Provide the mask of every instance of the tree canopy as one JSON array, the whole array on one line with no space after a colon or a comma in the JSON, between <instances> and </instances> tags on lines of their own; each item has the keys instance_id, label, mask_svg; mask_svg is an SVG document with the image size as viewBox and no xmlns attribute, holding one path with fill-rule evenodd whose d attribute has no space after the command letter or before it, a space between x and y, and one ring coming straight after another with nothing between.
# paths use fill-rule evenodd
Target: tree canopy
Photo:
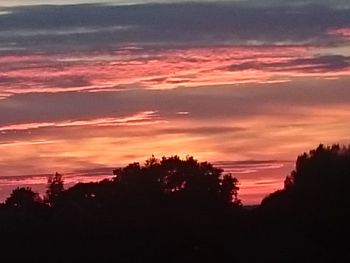
<instances>
[{"instance_id":1,"label":"tree canopy","mask_svg":"<svg viewBox=\"0 0 350 263\"><path fill-rule=\"evenodd\" d=\"M321 144L317 148L312 150L308 153L304 153L297 158L295 169L285 178L284 189L273 194L264 199L262 205L272 202L280 197L282 199L288 196L289 202L293 202L295 206L312 207L322 207L329 206L329 208L340 205L346 207L350 205L348 195L348 186L350 182L350 147L337 145L325 146Z\"/></svg>"},{"instance_id":2,"label":"tree canopy","mask_svg":"<svg viewBox=\"0 0 350 263\"><path fill-rule=\"evenodd\" d=\"M143 194L150 196L155 195L177 196L179 199L183 198L188 202L196 200L199 202L220 202L230 204L230 203L238 205L240 201L237 196L238 190L238 180L230 174L223 174L223 170L215 167L211 164L207 162L199 162L192 157L188 157L184 160L177 156L168 157L164 157L160 160L153 157L147 160L143 166L138 163L134 163L122 168L113 171L116 176L114 180L116 184L122 187L132 195Z\"/></svg>"},{"instance_id":3,"label":"tree canopy","mask_svg":"<svg viewBox=\"0 0 350 263\"><path fill-rule=\"evenodd\" d=\"M41 200L38 194L38 193L33 192L31 188L27 187L20 187L22 188L17 187L17 188L13 190L10 196L6 199L5 204L7 207L20 208L29 208L35 204L36 202L40 202Z\"/></svg>"}]
</instances>

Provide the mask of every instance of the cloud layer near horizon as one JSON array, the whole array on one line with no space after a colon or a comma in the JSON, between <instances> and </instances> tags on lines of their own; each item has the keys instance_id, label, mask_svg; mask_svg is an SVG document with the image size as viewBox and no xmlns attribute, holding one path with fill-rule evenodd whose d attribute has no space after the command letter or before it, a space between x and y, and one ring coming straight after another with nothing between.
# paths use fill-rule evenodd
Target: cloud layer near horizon
<instances>
[{"instance_id":1,"label":"cloud layer near horizon","mask_svg":"<svg viewBox=\"0 0 350 263\"><path fill-rule=\"evenodd\" d=\"M143 160L153 154L159 156L177 154L183 156L190 154L201 160L217 161L276 160L294 160L298 154L320 143L350 143L350 91L350 8L347 1L259 1L226 1L201 3L181 1L136 1L131 5L119 0L108 3L82 1L70 2L54 1L4 1L0 10L0 153L0 169L3 176L16 176L26 174L45 174L57 171L70 174L82 169L86 171ZM278 167L266 169L260 166L245 173L234 169L244 184L241 189L256 189L241 193L248 202L255 202L271 189L272 181L275 189L287 172L286 168Z\"/></svg>"}]
</instances>

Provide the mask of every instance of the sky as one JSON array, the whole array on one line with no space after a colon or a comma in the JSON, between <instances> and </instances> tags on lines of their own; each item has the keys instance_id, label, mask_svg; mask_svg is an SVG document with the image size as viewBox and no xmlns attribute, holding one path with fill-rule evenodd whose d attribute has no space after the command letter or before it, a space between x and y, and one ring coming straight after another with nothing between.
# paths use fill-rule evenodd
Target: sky
<instances>
[{"instance_id":1,"label":"sky","mask_svg":"<svg viewBox=\"0 0 350 263\"><path fill-rule=\"evenodd\" d=\"M283 187L283 180L290 172L298 155L320 144L350 144L350 3L346 1L298 0L293 2L284 0L190 1L142 1L54 0L48 1L16 0L0 0L0 199L4 199L16 185L28 185L41 191L45 186L47 176L57 171L63 174L68 186L79 181L85 182L112 175L112 169L136 161L142 162L153 154L157 157L176 155L183 157L190 155L201 161L207 160L232 173L240 180L240 197L245 204L258 204L266 194Z\"/></svg>"}]
</instances>

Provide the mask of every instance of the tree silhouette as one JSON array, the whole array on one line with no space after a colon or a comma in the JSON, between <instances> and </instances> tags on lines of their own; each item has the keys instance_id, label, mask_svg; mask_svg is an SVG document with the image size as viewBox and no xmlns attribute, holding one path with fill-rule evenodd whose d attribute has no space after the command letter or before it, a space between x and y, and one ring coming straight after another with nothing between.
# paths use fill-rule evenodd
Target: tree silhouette
<instances>
[{"instance_id":1,"label":"tree silhouette","mask_svg":"<svg viewBox=\"0 0 350 263\"><path fill-rule=\"evenodd\" d=\"M14 189L11 194L10 197L7 198L5 202L6 207L23 208L28 208L32 207L35 203L40 201L40 197L39 197L38 193L33 192L31 188L27 187L27 188L22 187L22 188L17 187L19 188Z\"/></svg>"},{"instance_id":2,"label":"tree silhouette","mask_svg":"<svg viewBox=\"0 0 350 263\"><path fill-rule=\"evenodd\" d=\"M262 202L260 209L262 214L268 216L269 221L280 222L285 222L284 227L295 229L299 232L304 233L316 244L326 251L334 245L335 248L332 253L345 255L344 252L350 249L347 242L339 242L339 240L343 240L350 235L350 228L348 223L350 220L350 200L349 196L350 174L350 146L346 147L340 147L339 145L325 146L321 144L315 149L301 155L297 158L295 170L285 179L284 189L278 191L267 196ZM347 262L350 259L347 255Z\"/></svg>"},{"instance_id":3,"label":"tree silhouette","mask_svg":"<svg viewBox=\"0 0 350 263\"><path fill-rule=\"evenodd\" d=\"M182 199L187 202L218 202L230 204L241 204L237 196L238 190L238 180L230 174L223 174L223 170L215 167L211 164L207 162L199 162L192 157L187 157L184 161L177 156L165 157L159 160L153 156L147 160L143 166L138 163L134 163L122 168L114 170L115 178L115 183L123 188L129 193L133 195L142 195L148 198L161 195L173 196L177 196L179 200Z\"/></svg>"},{"instance_id":4,"label":"tree silhouette","mask_svg":"<svg viewBox=\"0 0 350 263\"><path fill-rule=\"evenodd\" d=\"M46 196L46 202L51 206L55 206L60 196L64 190L64 182L61 174L60 174L56 172L54 175L49 177L47 185Z\"/></svg>"},{"instance_id":5,"label":"tree silhouette","mask_svg":"<svg viewBox=\"0 0 350 263\"><path fill-rule=\"evenodd\" d=\"M290 196L290 202L294 202L297 206L301 207L323 208L327 206L330 210L336 206L341 205L345 207L350 204L348 196L348 188L350 181L350 147L340 147L339 145L325 146L321 144L315 149L301 155L297 158L295 170L285 179L283 190L271 195L262 201L262 205L266 204L281 196Z\"/></svg>"},{"instance_id":6,"label":"tree silhouette","mask_svg":"<svg viewBox=\"0 0 350 263\"><path fill-rule=\"evenodd\" d=\"M0 207L0 230L2 253L2 258L37 261L39 255L45 260L54 256L54 262L63 262L66 256L57 252L57 247L65 251L74 259L103 262L248 262L350 262L348 242L342 242L350 236L350 200L348 196L348 188L350 181L350 147L342 147L335 145L329 147L321 146L298 157L295 169L286 179L284 188L268 196L257 209L244 209L238 198L238 179L207 162L199 162L192 157L182 159L177 156L165 157L158 159L153 156L142 164L136 162L114 171L114 179L88 183L79 183L65 190L62 177L58 172L48 179L46 204L29 188L16 188ZM41 253L33 249L33 244L41 243ZM334 255L343 256L342 260L335 260ZM13 253L12 248L22 253Z\"/></svg>"}]
</instances>

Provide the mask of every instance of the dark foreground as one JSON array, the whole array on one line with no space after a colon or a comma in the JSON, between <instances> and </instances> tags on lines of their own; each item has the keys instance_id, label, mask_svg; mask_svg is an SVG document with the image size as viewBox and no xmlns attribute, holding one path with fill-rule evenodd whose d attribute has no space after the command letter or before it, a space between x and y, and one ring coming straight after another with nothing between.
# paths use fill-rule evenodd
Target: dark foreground
<instances>
[{"instance_id":1,"label":"dark foreground","mask_svg":"<svg viewBox=\"0 0 350 263\"><path fill-rule=\"evenodd\" d=\"M249 211L242 207L237 197L237 181L230 175L222 175L222 171L206 163L199 163L191 158L184 161L174 157L161 160L150 159L144 166L133 164L115 171L116 176L115 180L86 184L79 184L64 191L61 177L57 175L49 181L47 196L45 200L38 199L38 196L29 189L16 189L0 208L0 224L1 262L19 261L26 262L70 262L74 261L117 262L297 262L350 262L350 199L349 195L350 169L350 149L337 146L327 147L321 146L307 154L299 156L295 170L286 179L285 188L268 196L259 207Z\"/></svg>"}]
</instances>

